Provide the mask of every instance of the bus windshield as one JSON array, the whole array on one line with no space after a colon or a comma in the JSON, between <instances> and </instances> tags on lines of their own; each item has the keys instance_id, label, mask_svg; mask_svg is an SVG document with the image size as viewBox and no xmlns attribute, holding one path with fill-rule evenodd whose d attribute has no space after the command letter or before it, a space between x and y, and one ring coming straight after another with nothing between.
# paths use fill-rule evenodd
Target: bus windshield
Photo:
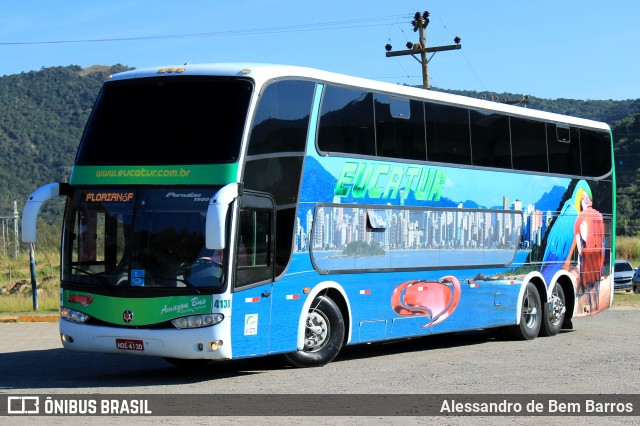
<instances>
[{"instance_id":1,"label":"bus windshield","mask_svg":"<svg viewBox=\"0 0 640 426\"><path fill-rule=\"evenodd\" d=\"M252 88L252 83L244 79L214 78L164 78L107 82L99 95L80 144L75 165L85 166L104 165L149 165L230 163L237 161ZM181 149L166 149L170 145Z\"/></svg>"},{"instance_id":2,"label":"bus windshield","mask_svg":"<svg viewBox=\"0 0 640 426\"><path fill-rule=\"evenodd\" d=\"M159 288L218 288L219 292L223 286L223 252L218 250L205 249L205 222L208 202L218 188L149 188L133 189L113 188L101 189L78 189L70 196L65 215L63 244L62 281L69 283L116 287Z\"/></svg>"}]
</instances>

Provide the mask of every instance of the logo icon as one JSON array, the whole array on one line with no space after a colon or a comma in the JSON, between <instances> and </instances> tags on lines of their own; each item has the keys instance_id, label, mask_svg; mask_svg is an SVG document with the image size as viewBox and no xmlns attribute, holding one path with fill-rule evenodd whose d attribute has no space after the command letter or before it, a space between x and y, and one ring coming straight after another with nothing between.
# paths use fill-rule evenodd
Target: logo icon
<instances>
[{"instance_id":1,"label":"logo icon","mask_svg":"<svg viewBox=\"0 0 640 426\"><path fill-rule=\"evenodd\" d=\"M258 314L246 314L245 316L244 329L244 335L257 335L258 327Z\"/></svg>"},{"instance_id":2,"label":"logo icon","mask_svg":"<svg viewBox=\"0 0 640 426\"><path fill-rule=\"evenodd\" d=\"M39 414L40 410L39 403L39 396L8 396L7 399L7 414Z\"/></svg>"},{"instance_id":3,"label":"logo icon","mask_svg":"<svg viewBox=\"0 0 640 426\"><path fill-rule=\"evenodd\" d=\"M127 310L123 312L123 318L124 322L129 323L133 320L134 315L132 311L131 310Z\"/></svg>"}]
</instances>

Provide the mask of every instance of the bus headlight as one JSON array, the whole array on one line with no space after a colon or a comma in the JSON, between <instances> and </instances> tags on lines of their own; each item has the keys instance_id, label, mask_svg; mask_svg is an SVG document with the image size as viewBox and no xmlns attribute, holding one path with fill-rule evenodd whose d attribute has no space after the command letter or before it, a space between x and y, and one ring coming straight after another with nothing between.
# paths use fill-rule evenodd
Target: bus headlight
<instances>
[{"instance_id":1,"label":"bus headlight","mask_svg":"<svg viewBox=\"0 0 640 426\"><path fill-rule=\"evenodd\" d=\"M224 318L223 314L215 313L210 314L194 315L174 319L170 322L178 329L193 328L197 328L211 326L220 323Z\"/></svg>"},{"instance_id":2,"label":"bus headlight","mask_svg":"<svg viewBox=\"0 0 640 426\"><path fill-rule=\"evenodd\" d=\"M72 322L79 323L83 323L87 321L90 317L86 314L75 310L64 307L60 308L60 316L64 319Z\"/></svg>"}]
</instances>

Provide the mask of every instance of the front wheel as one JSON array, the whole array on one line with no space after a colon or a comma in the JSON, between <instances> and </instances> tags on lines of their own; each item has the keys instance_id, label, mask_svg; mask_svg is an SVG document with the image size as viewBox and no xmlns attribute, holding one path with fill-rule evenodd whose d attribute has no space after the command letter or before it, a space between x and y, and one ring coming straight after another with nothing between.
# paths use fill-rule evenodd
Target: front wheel
<instances>
[{"instance_id":1,"label":"front wheel","mask_svg":"<svg viewBox=\"0 0 640 426\"><path fill-rule=\"evenodd\" d=\"M521 306L520 323L509 328L510 332L514 338L521 340L531 340L537 337L541 326L542 308L541 300L537 290L533 283L528 282L523 297Z\"/></svg>"},{"instance_id":2,"label":"front wheel","mask_svg":"<svg viewBox=\"0 0 640 426\"><path fill-rule=\"evenodd\" d=\"M345 330L344 320L339 308L333 300L324 296L315 298L306 317L304 344L304 348L300 351L289 353L284 355L288 362L297 367L313 367L322 366L333 360L337 355L341 349L344 340Z\"/></svg>"},{"instance_id":3,"label":"front wheel","mask_svg":"<svg viewBox=\"0 0 640 426\"><path fill-rule=\"evenodd\" d=\"M563 323L566 312L565 297L564 292L561 286L555 283L551 296L551 299L548 303L544 304L542 325L540 331L540 336L556 336L560 330Z\"/></svg>"}]
</instances>

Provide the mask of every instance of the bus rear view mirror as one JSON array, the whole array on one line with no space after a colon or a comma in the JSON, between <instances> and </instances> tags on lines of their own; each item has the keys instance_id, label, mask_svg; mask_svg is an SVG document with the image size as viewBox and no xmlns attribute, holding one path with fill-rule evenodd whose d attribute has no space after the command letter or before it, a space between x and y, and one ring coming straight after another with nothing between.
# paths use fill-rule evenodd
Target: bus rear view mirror
<instances>
[{"instance_id":1,"label":"bus rear view mirror","mask_svg":"<svg viewBox=\"0 0 640 426\"><path fill-rule=\"evenodd\" d=\"M211 199L208 207L206 221L206 239L205 244L207 249L225 249L225 235L227 214L229 205L240 195L240 185L237 183L231 183L221 188Z\"/></svg>"},{"instance_id":2,"label":"bus rear view mirror","mask_svg":"<svg viewBox=\"0 0 640 426\"><path fill-rule=\"evenodd\" d=\"M68 184L55 182L44 185L33 192L25 204L22 217L22 240L26 243L36 243L36 224L40 208L44 202L61 195L67 195L68 191Z\"/></svg>"}]
</instances>

